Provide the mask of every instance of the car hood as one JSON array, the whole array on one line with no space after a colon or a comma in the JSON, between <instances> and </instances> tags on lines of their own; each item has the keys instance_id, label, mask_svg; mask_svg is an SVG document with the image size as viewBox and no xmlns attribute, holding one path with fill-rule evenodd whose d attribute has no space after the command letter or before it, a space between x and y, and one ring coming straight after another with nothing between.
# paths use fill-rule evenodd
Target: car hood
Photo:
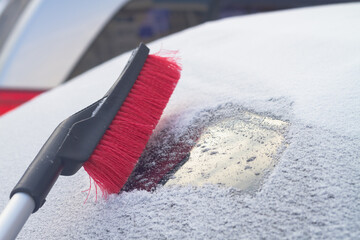
<instances>
[{"instance_id":1,"label":"car hood","mask_svg":"<svg viewBox=\"0 0 360 240\"><path fill-rule=\"evenodd\" d=\"M107 201L97 197L93 188L86 202L89 179L83 170L74 176L60 178L50 193L43 208L31 217L19 235L19 239L139 239L175 239L186 238L199 239L216 238L220 239L279 238L354 238L360 235L359 225L360 167L360 87L359 83L360 69L359 27L360 17L360 4L341 4L231 18L204 24L153 42L148 46L155 52L162 49L179 50L183 71L180 81L153 135L159 136L163 129L171 128L173 139L187 131L197 131L196 125L192 126L194 119L205 119L209 111L220 120L224 113L232 113L232 118L240 110L279 120L288 124L282 151L276 156L278 163L256 191L245 192L229 187L224 187L211 184L199 187L189 186L163 186L152 192L134 191L110 196ZM63 119L100 98L116 79L129 57L129 52L107 62L40 96L0 118L0 183L0 209L6 204L10 191L53 130ZM158 149L168 150L165 145Z\"/></svg>"}]
</instances>

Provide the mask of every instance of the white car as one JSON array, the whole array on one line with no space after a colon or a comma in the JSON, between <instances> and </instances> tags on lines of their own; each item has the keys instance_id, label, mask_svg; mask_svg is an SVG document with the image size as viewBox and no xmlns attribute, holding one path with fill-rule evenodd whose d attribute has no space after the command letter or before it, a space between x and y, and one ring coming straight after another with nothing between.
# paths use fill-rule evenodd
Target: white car
<instances>
[{"instance_id":1,"label":"white car","mask_svg":"<svg viewBox=\"0 0 360 240\"><path fill-rule=\"evenodd\" d=\"M154 53L162 49L179 50L183 70L181 79L127 187L129 191L103 199L93 188L89 190L89 178L83 169L73 177L60 177L50 193L44 206L30 218L19 235L18 239L312 239L357 239L360 235L360 126L359 44L360 3L323 6L229 18L206 23L157 40L148 45ZM0 118L0 142L3 147L0 153L0 209L7 204L9 193L53 130L62 120L100 98L114 82L129 57L129 53L125 53L75 78L70 82L47 92Z\"/></svg>"}]
</instances>

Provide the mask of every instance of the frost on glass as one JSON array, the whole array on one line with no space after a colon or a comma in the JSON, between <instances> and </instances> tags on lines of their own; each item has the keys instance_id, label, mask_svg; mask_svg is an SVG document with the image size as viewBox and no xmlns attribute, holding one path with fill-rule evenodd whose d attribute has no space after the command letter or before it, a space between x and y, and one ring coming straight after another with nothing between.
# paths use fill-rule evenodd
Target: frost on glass
<instances>
[{"instance_id":1,"label":"frost on glass","mask_svg":"<svg viewBox=\"0 0 360 240\"><path fill-rule=\"evenodd\" d=\"M194 114L191 121L184 121L178 120L179 116L170 117L167 124L157 131L151 139L137 166L124 189L125 190L139 189L154 190L158 184L167 186L176 185L186 185L201 186L205 184L222 185L226 187L232 187L242 190L255 190L259 187L262 180L276 165L278 156L286 148L285 136L289 123L264 114L255 113L234 104L229 103L210 109L206 109Z\"/></svg>"}]
</instances>

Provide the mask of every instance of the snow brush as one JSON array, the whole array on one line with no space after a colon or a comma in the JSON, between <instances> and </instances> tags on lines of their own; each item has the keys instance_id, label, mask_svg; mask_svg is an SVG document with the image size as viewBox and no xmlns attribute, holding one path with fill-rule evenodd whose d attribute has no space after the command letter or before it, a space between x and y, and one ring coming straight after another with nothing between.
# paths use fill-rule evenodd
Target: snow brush
<instances>
[{"instance_id":1,"label":"snow brush","mask_svg":"<svg viewBox=\"0 0 360 240\"><path fill-rule=\"evenodd\" d=\"M149 50L143 43L134 51L128 63L118 79L104 97L86 108L76 113L65 120L56 128L10 194L10 201L0 216L0 239L14 239L22 228L29 216L43 206L45 199L60 174L67 176L75 174L83 166L90 176L105 194L119 193L135 166L161 116L164 109L180 77L180 68L174 59L153 55L148 55Z\"/></svg>"}]
</instances>

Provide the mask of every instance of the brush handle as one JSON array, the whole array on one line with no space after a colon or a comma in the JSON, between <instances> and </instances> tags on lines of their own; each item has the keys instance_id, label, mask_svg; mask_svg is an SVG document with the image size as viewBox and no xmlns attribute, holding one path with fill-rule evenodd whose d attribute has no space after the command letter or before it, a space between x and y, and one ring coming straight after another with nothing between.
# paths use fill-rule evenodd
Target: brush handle
<instances>
[{"instance_id":1,"label":"brush handle","mask_svg":"<svg viewBox=\"0 0 360 240\"><path fill-rule=\"evenodd\" d=\"M35 207L32 212L35 212L44 204L46 197L55 183L64 168L65 168L69 153L73 153L72 159L80 157L75 155L83 154L83 147L86 147L88 143L86 138L81 139L78 143L79 144L73 143L72 139L76 140L80 137L70 135L74 125L79 122L83 122L87 119L91 118L91 114L96 108L99 103L99 101L71 116L62 122L54 131L40 150L10 194L10 199L17 193L26 193L34 199L35 203ZM64 143L71 141L73 144L68 147L66 152L62 150ZM73 163L71 168L76 168L75 172L83 165ZM87 159L86 156L81 158Z\"/></svg>"},{"instance_id":2,"label":"brush handle","mask_svg":"<svg viewBox=\"0 0 360 240\"><path fill-rule=\"evenodd\" d=\"M29 217L33 211L35 207L35 203L33 199L28 194L24 193L17 193L12 197L0 216L0 240L15 239L18 234Z\"/></svg>"},{"instance_id":3,"label":"brush handle","mask_svg":"<svg viewBox=\"0 0 360 240\"><path fill-rule=\"evenodd\" d=\"M16 233L15 237L31 213L36 211L44 204L46 197L60 175L68 176L76 173L89 158L105 132L116 115L138 77L147 58L149 50L143 43L138 48L133 54L125 69L115 83L103 98L86 108L76 113L65 120L58 126L44 145L15 187L10 195L11 199L6 211L11 213L5 215L3 222L9 221L9 225L3 224L10 227L10 234L12 227L10 222L14 222ZM20 208L18 214L13 213L18 206L15 204L19 204ZM24 201L24 197L17 196L27 196L28 201ZM6 218L12 218L12 221L7 220ZM0 229L1 232L6 230Z\"/></svg>"},{"instance_id":4,"label":"brush handle","mask_svg":"<svg viewBox=\"0 0 360 240\"><path fill-rule=\"evenodd\" d=\"M54 131L39 152L11 193L10 197L17 193L21 192L26 193L34 199L35 203L34 213L44 204L46 197L55 183L60 174L67 176L75 174L89 158L122 105L141 71L150 50L144 44L140 44L139 48L135 51L119 78L103 98L84 109L76 113L63 121Z\"/></svg>"}]
</instances>

